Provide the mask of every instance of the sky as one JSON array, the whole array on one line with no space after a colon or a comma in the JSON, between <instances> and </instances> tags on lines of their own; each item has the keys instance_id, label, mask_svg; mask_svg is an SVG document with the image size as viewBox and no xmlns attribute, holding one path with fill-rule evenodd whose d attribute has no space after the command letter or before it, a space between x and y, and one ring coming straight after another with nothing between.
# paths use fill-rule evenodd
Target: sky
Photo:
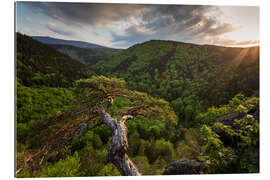
<instances>
[{"instance_id":1,"label":"sky","mask_svg":"<svg viewBox=\"0 0 270 180\"><path fill-rule=\"evenodd\" d=\"M16 31L32 36L47 36L69 40L76 40L88 42L114 48L127 48L135 44L154 39L159 40L171 40L199 44L205 44L242 47L257 45L259 44L259 7L253 6L218 6L196 5L166 5L126 4L82 3L48 2L16 2Z\"/></svg>"}]
</instances>

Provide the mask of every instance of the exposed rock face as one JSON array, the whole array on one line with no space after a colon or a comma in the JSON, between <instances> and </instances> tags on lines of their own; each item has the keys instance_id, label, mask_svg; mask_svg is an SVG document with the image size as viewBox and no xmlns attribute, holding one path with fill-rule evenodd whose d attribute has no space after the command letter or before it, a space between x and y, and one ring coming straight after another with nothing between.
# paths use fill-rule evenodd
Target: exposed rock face
<instances>
[{"instance_id":1,"label":"exposed rock face","mask_svg":"<svg viewBox=\"0 0 270 180\"><path fill-rule=\"evenodd\" d=\"M221 137L218 138L223 142L225 146L230 146L234 144L235 144L237 143L235 142L240 140L240 138L234 137L232 137L222 130L218 128L214 125L210 128ZM217 121L218 122L223 124L224 125L230 126L234 129L235 129L239 128L234 125L234 120L236 119L240 119L247 115L245 114L247 113L235 113L231 114L224 116Z\"/></svg>"},{"instance_id":2,"label":"exposed rock face","mask_svg":"<svg viewBox=\"0 0 270 180\"><path fill-rule=\"evenodd\" d=\"M179 159L179 160L173 162L166 166L165 171L162 173L165 175L173 175L190 174L202 174L205 170L204 166L200 163L194 160L183 159Z\"/></svg>"},{"instance_id":3,"label":"exposed rock face","mask_svg":"<svg viewBox=\"0 0 270 180\"><path fill-rule=\"evenodd\" d=\"M216 122L219 122L223 124L223 125L227 125L232 127L234 129L240 128L234 125L234 121L235 119L239 119L243 118L248 115L250 115L254 117L258 122L259 120L259 106L249 109L247 113L235 113L227 115L221 118ZM240 141L240 138L238 137L232 137L226 133L222 130L218 128L214 125L212 126L212 130L220 136L220 140L223 142L225 146L230 146L235 144Z\"/></svg>"}]
</instances>

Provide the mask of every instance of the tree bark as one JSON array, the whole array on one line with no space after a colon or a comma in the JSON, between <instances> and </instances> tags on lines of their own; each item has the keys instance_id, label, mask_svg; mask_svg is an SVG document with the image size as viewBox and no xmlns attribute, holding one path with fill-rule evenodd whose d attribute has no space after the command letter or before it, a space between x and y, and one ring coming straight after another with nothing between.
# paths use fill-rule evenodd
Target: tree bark
<instances>
[{"instance_id":1,"label":"tree bark","mask_svg":"<svg viewBox=\"0 0 270 180\"><path fill-rule=\"evenodd\" d=\"M126 152L127 152L128 145L127 134L127 129L125 125L125 121L134 117L127 115L123 116L121 120L119 121L118 121L110 116L103 108L100 112L101 117L104 123L105 124L109 127L112 132L112 139L107 154L107 159L108 161L113 163L118 169L122 175L127 176L139 176L141 175L138 170L136 166L134 164L129 158Z\"/></svg>"}]
</instances>

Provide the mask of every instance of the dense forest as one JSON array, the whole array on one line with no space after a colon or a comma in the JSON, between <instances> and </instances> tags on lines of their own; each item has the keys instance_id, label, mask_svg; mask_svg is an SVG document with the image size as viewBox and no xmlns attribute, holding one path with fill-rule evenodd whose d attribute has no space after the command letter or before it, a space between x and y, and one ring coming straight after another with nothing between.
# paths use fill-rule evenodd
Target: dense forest
<instances>
[{"instance_id":1,"label":"dense forest","mask_svg":"<svg viewBox=\"0 0 270 180\"><path fill-rule=\"evenodd\" d=\"M72 46L63 46L59 52L60 46L50 46L39 42L26 35L16 33L16 137L16 177L55 177L88 176L151 175L231 173L259 173L259 47L241 48L235 48L190 44L172 41L164 41L154 40L135 45L127 49L109 54L103 51L92 52ZM95 56L95 61L87 62L89 56ZM82 51L82 56L73 55Z\"/></svg>"},{"instance_id":2,"label":"dense forest","mask_svg":"<svg viewBox=\"0 0 270 180\"><path fill-rule=\"evenodd\" d=\"M17 80L26 86L35 86L62 87L69 87L76 79L85 78L95 73L89 69L84 65L76 60L72 59L68 56L58 52L58 51L47 45L40 43L28 36L17 33L16 36L17 44L16 48L17 50L16 56L17 54L16 68Z\"/></svg>"},{"instance_id":3,"label":"dense forest","mask_svg":"<svg viewBox=\"0 0 270 180\"><path fill-rule=\"evenodd\" d=\"M69 45L55 44L51 45L49 46L51 46L60 52L67 55L76 60L87 65L92 65L96 63L100 60L102 59L109 58L120 50L116 49L106 48L97 48L93 49L89 48L82 48Z\"/></svg>"}]
</instances>

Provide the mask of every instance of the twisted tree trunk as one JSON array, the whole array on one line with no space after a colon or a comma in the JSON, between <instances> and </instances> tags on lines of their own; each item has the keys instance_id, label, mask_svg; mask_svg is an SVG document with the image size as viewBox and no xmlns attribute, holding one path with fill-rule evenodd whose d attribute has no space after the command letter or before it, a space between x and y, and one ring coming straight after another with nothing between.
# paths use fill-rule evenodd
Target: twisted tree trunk
<instances>
[{"instance_id":1,"label":"twisted tree trunk","mask_svg":"<svg viewBox=\"0 0 270 180\"><path fill-rule=\"evenodd\" d=\"M109 127L112 132L112 138L110 146L107 153L107 159L108 161L113 163L118 169L122 175L127 176L139 176L141 175L138 170L136 166L134 164L129 158L127 154L126 154L128 146L127 135L127 129L125 125L125 121L129 119L133 118L133 116L127 115L123 116L121 120L119 121L118 121L110 116L103 108L100 112L101 117L103 122Z\"/></svg>"}]
</instances>

